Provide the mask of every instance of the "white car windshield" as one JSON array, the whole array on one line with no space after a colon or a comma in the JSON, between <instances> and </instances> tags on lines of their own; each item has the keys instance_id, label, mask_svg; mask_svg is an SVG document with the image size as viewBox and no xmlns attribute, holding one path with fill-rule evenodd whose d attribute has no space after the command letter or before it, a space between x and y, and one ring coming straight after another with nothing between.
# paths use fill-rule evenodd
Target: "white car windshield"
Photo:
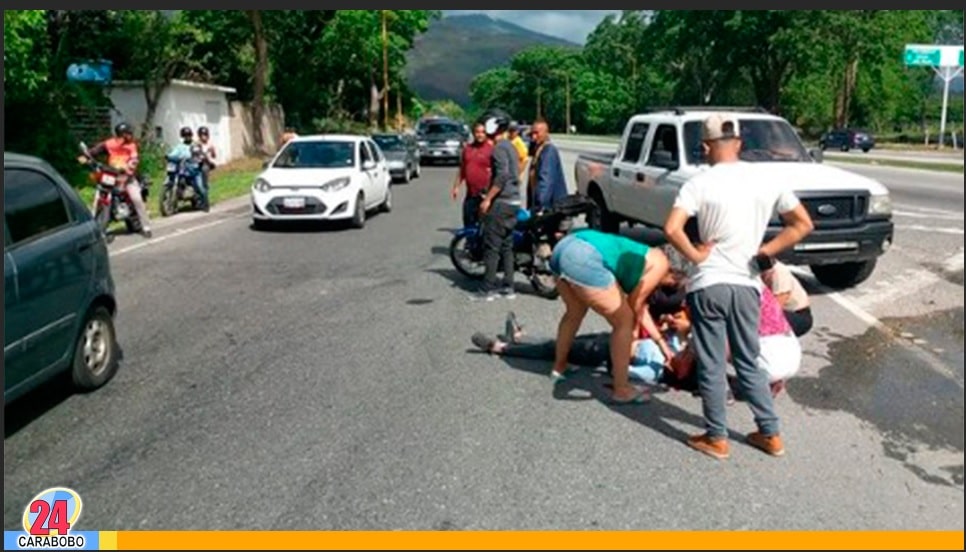
<instances>
[{"instance_id":1,"label":"white car windshield","mask_svg":"<svg viewBox=\"0 0 966 552\"><path fill-rule=\"evenodd\" d=\"M786 121L770 119L739 119L739 127L742 143L741 159L748 162L810 162L813 160L792 127ZM698 165L705 163L701 141L702 121L691 121L684 124L685 151L689 164Z\"/></svg>"},{"instance_id":2,"label":"white car windshield","mask_svg":"<svg viewBox=\"0 0 966 552\"><path fill-rule=\"evenodd\" d=\"M282 168L286 169L295 168L320 169L337 168L352 168L355 164L355 150L354 143L347 141L318 141L316 142L290 142L279 155L274 163L272 168Z\"/></svg>"}]
</instances>

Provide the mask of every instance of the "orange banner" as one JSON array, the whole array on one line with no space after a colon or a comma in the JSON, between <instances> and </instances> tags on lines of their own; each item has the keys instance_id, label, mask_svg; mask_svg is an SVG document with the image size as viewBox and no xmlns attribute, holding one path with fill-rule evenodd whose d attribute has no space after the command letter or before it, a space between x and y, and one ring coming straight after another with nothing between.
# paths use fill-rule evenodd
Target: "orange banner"
<instances>
[{"instance_id":1,"label":"orange banner","mask_svg":"<svg viewBox=\"0 0 966 552\"><path fill-rule=\"evenodd\" d=\"M115 544L117 550L430 550L676 550L694 549L749 550L964 550L964 532L629 532L308 532L197 532L101 531L102 551Z\"/></svg>"}]
</instances>

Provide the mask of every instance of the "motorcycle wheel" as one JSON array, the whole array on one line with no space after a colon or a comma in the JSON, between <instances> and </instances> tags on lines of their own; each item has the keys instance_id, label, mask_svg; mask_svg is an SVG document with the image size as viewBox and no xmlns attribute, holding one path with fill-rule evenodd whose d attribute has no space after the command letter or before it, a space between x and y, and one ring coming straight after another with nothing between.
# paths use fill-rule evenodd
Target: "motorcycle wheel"
<instances>
[{"instance_id":1,"label":"motorcycle wheel","mask_svg":"<svg viewBox=\"0 0 966 552\"><path fill-rule=\"evenodd\" d=\"M476 259L473 251L470 249L467 236L455 236L451 242L449 250L450 259L458 272L467 277L476 280L482 280L485 275L485 267L482 262L482 259Z\"/></svg>"},{"instance_id":2,"label":"motorcycle wheel","mask_svg":"<svg viewBox=\"0 0 966 552\"><path fill-rule=\"evenodd\" d=\"M94 218L98 227L105 236L107 243L111 243L114 239L114 235L109 231L108 227L110 223L110 209L101 205L98 205Z\"/></svg>"},{"instance_id":3,"label":"motorcycle wheel","mask_svg":"<svg viewBox=\"0 0 966 552\"><path fill-rule=\"evenodd\" d=\"M167 217L176 214L178 209L176 193L174 187L166 187L160 197L160 212L163 217Z\"/></svg>"}]
</instances>

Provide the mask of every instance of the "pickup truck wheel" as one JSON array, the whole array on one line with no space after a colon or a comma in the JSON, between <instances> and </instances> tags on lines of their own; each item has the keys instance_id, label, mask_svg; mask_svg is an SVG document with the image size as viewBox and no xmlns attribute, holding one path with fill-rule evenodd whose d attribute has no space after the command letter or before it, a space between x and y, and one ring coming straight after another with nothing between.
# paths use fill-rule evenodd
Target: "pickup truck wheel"
<instances>
[{"instance_id":1,"label":"pickup truck wheel","mask_svg":"<svg viewBox=\"0 0 966 552\"><path fill-rule=\"evenodd\" d=\"M874 259L868 261L847 263L828 265L815 265L810 268L818 281L825 286L834 289L845 289L854 287L864 282L871 276L878 261Z\"/></svg>"},{"instance_id":2,"label":"pickup truck wheel","mask_svg":"<svg viewBox=\"0 0 966 552\"><path fill-rule=\"evenodd\" d=\"M608 233L619 233L620 221L617 215L610 212L599 191L596 191L590 196L597 208L590 211L586 216L588 226L593 229Z\"/></svg>"}]
</instances>

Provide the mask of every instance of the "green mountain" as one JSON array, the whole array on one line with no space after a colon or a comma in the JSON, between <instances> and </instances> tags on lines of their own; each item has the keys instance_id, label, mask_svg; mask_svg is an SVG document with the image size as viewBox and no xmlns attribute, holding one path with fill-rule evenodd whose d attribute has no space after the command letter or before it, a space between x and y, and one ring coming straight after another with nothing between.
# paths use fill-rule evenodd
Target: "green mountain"
<instances>
[{"instance_id":1,"label":"green mountain","mask_svg":"<svg viewBox=\"0 0 966 552\"><path fill-rule=\"evenodd\" d=\"M490 69L506 64L517 52L536 45L580 47L574 43L523 28L512 23L492 18L484 14L459 14L445 17L432 23L427 32L417 38L415 45L408 55L407 74L409 87L425 100L451 99L465 107L470 103L469 86L475 76Z\"/></svg>"}]
</instances>

